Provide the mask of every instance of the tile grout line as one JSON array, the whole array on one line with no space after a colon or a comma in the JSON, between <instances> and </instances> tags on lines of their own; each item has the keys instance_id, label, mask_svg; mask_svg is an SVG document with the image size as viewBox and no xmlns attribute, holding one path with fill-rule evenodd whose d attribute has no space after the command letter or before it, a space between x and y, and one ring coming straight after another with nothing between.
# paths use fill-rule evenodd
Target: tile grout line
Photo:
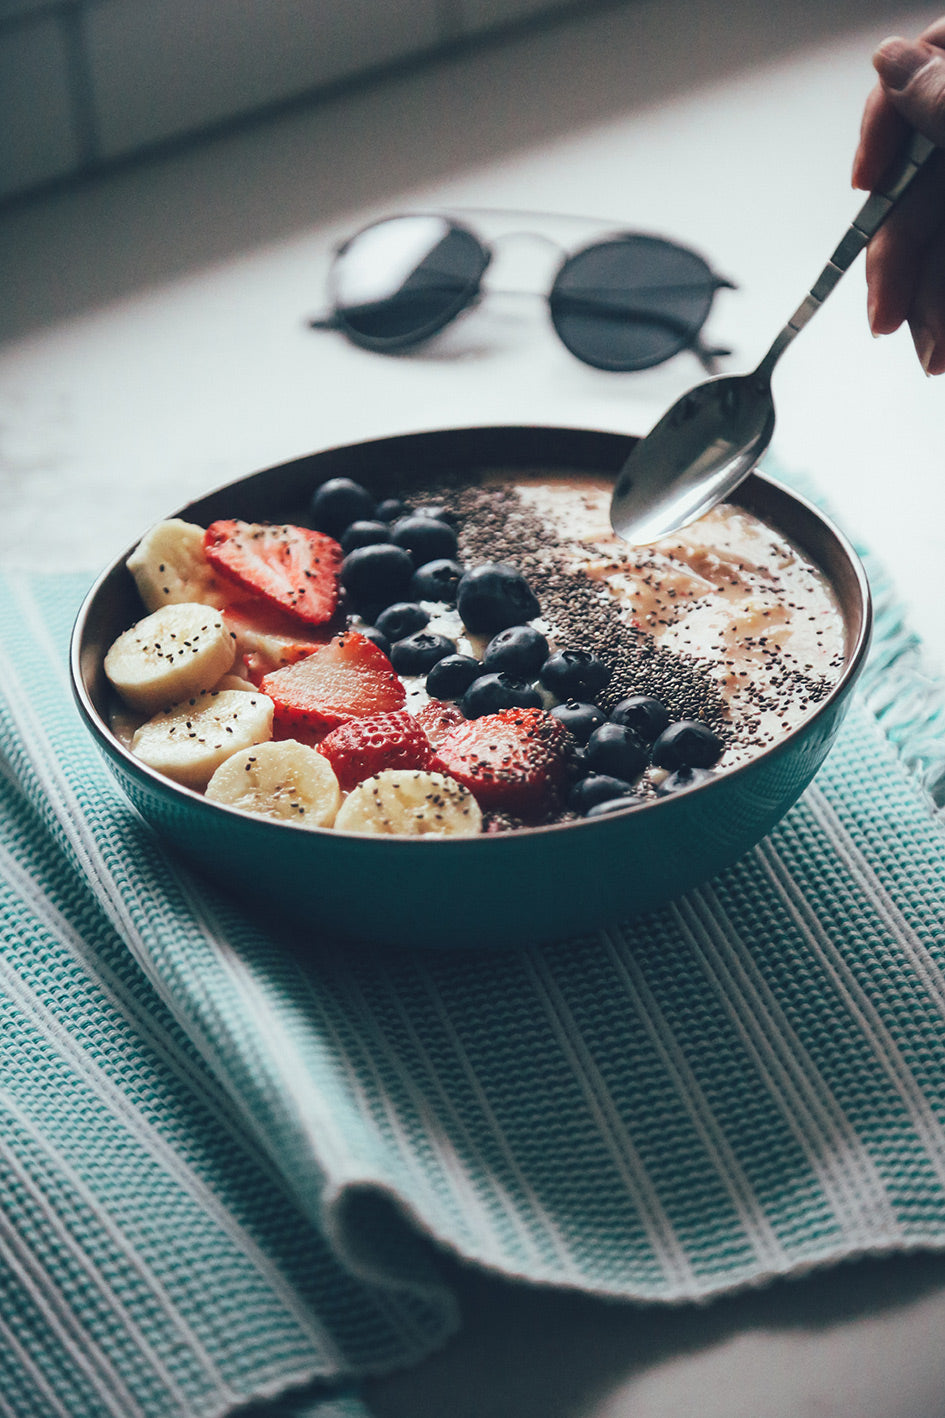
<instances>
[{"instance_id":1,"label":"tile grout line","mask_svg":"<svg viewBox=\"0 0 945 1418\"><path fill-rule=\"evenodd\" d=\"M60 11L59 20L66 55L67 79L78 158L78 172L83 173L93 170L101 155L100 137L94 92L85 40L84 12L81 6L69 5Z\"/></svg>"},{"instance_id":2,"label":"tile grout line","mask_svg":"<svg viewBox=\"0 0 945 1418\"><path fill-rule=\"evenodd\" d=\"M45 21L63 16L66 11L74 8L79 0L38 0L29 7L10 14L0 15L0 41L9 33L37 26Z\"/></svg>"},{"instance_id":3,"label":"tile grout line","mask_svg":"<svg viewBox=\"0 0 945 1418\"><path fill-rule=\"evenodd\" d=\"M465 34L465 23L463 11L463 0L436 0L437 28L439 32L441 42L448 44L458 41Z\"/></svg>"},{"instance_id":4,"label":"tile grout line","mask_svg":"<svg viewBox=\"0 0 945 1418\"><path fill-rule=\"evenodd\" d=\"M585 5L604 11L624 5L628 0L541 0L535 13L490 25L470 33L464 0L434 0L437 34L433 42L398 57L345 74L307 90L233 110L216 120L158 140L142 142L129 152L112 155L103 153L98 108L86 41L86 15L98 0L37 0L34 8L18 15L0 16L0 43L6 35L52 20L59 29L65 52L67 86L77 158L68 171L35 184L29 184L0 195L0 214L94 177L172 155L197 144L242 131L251 126L314 104L334 102L338 97L411 73L430 63L449 63L463 55L497 46L521 36L560 25L579 15Z\"/></svg>"}]
</instances>

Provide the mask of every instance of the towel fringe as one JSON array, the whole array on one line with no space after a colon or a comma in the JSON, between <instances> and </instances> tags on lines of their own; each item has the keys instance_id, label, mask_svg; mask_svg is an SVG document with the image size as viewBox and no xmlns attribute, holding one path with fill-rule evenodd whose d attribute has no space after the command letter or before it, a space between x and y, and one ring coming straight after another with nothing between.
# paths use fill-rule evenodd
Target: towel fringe
<instances>
[{"instance_id":1,"label":"towel fringe","mask_svg":"<svg viewBox=\"0 0 945 1418\"><path fill-rule=\"evenodd\" d=\"M858 687L859 695L910 772L914 775L937 811L945 807L945 685L930 674L926 666L923 642L910 626L887 571L871 552L856 548L866 568L874 601L874 638Z\"/></svg>"}]
</instances>

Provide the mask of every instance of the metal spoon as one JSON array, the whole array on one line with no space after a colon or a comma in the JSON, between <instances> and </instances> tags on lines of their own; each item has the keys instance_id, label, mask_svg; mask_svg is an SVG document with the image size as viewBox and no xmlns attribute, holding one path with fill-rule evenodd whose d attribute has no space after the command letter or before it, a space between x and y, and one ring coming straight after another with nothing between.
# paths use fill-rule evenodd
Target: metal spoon
<instances>
[{"instance_id":1,"label":"metal spoon","mask_svg":"<svg viewBox=\"0 0 945 1418\"><path fill-rule=\"evenodd\" d=\"M688 525L730 494L757 463L770 441L776 419L770 383L772 371L786 348L814 314L914 180L936 145L916 132L881 190L869 196L812 288L752 374L715 377L686 393L635 447L616 481L611 503L611 523L616 534L633 545L646 544Z\"/></svg>"}]
</instances>

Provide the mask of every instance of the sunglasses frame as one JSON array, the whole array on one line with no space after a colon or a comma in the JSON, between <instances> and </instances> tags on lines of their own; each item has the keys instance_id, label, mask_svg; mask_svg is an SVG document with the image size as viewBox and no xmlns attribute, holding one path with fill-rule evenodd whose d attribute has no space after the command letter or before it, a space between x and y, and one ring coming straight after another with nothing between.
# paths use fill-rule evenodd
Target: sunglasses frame
<instances>
[{"instance_id":1,"label":"sunglasses frame","mask_svg":"<svg viewBox=\"0 0 945 1418\"><path fill-rule=\"evenodd\" d=\"M692 351L710 374L716 372L716 360L731 353L730 349L707 346L701 337L719 289L737 289L734 282L717 274L701 254L680 243L648 233L618 229L572 250L562 247L563 254L547 294L541 297L548 306L551 323L560 341L572 355L586 365L610 372L634 372L659 366L685 350ZM451 214L438 211L398 213L368 223L337 244L328 280L332 309L329 315L309 319L308 328L340 331L355 346L377 353L405 353L427 343L462 315L477 306L486 294L481 283L493 259L493 246L467 224ZM705 268L705 312L697 325L688 324L665 354L632 362L593 358L586 351L576 349L562 327L562 306L573 293L562 291L561 282L567 272L590 252L627 241L652 243L695 259ZM411 331L393 336L371 336L348 321L332 290L332 277L338 261L359 238L379 227L406 217L433 216L449 224L449 232L460 234L474 245L479 257L477 273L466 286L437 316ZM526 216L538 221L546 214L508 212L507 216ZM626 318L626 310L618 307L613 312L619 318ZM482 209L487 215L499 215L494 209ZM593 313L600 315L603 309L597 303Z\"/></svg>"}]
</instances>

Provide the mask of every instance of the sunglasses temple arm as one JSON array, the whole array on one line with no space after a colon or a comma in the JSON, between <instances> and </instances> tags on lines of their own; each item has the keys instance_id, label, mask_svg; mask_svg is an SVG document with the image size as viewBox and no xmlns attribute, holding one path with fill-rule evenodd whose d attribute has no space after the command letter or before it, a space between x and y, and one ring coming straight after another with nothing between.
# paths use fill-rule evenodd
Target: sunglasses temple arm
<instances>
[{"instance_id":1,"label":"sunglasses temple arm","mask_svg":"<svg viewBox=\"0 0 945 1418\"><path fill-rule=\"evenodd\" d=\"M731 349L723 347L708 346L697 336L690 347L707 374L711 376L720 373L719 360L728 357L733 353Z\"/></svg>"},{"instance_id":2,"label":"sunglasses temple arm","mask_svg":"<svg viewBox=\"0 0 945 1418\"><path fill-rule=\"evenodd\" d=\"M730 348L709 346L702 339L701 329L695 337L691 347L707 375L713 376L720 373L719 360L731 356L733 352ZM715 291L722 289L738 290L737 283L730 279L722 276L713 275Z\"/></svg>"}]
</instances>

